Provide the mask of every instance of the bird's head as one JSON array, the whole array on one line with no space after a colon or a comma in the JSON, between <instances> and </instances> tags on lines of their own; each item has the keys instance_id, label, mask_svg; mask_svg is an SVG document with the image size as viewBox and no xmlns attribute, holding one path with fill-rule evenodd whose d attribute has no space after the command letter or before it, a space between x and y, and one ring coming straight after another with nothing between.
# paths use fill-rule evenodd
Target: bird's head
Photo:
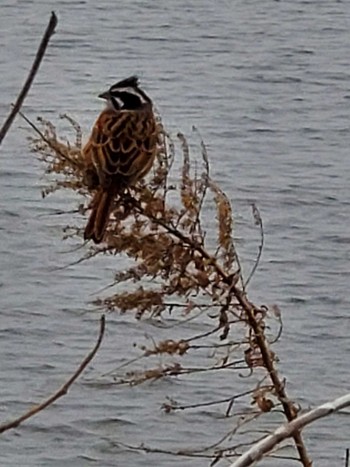
<instances>
[{"instance_id":1,"label":"bird's head","mask_svg":"<svg viewBox=\"0 0 350 467\"><path fill-rule=\"evenodd\" d=\"M97 96L107 101L107 105L115 110L136 110L142 108L146 104L151 104L151 100L144 91L140 89L138 79L135 75L118 82L111 86L109 90Z\"/></svg>"}]
</instances>

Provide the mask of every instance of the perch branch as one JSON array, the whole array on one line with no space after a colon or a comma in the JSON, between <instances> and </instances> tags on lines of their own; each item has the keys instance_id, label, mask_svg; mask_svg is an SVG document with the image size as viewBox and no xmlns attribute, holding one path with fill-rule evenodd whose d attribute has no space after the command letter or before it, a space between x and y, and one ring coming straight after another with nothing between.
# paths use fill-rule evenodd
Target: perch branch
<instances>
[{"instance_id":1,"label":"perch branch","mask_svg":"<svg viewBox=\"0 0 350 467\"><path fill-rule=\"evenodd\" d=\"M319 419L327 416L333 413L350 406L350 393L333 401L325 403L285 424L280 426L270 435L264 438L253 446L229 467L247 467L254 464L265 454L273 449L278 444L285 439L294 435L307 425Z\"/></svg>"},{"instance_id":2,"label":"perch branch","mask_svg":"<svg viewBox=\"0 0 350 467\"><path fill-rule=\"evenodd\" d=\"M17 99L9 115L0 130L0 146L2 141L7 133L21 107L26 96L38 71L40 65L43 58L48 45L50 39L55 32L55 29L58 21L56 16L54 12L52 12L51 17L37 52L36 56L29 74Z\"/></svg>"},{"instance_id":3,"label":"perch branch","mask_svg":"<svg viewBox=\"0 0 350 467\"><path fill-rule=\"evenodd\" d=\"M105 318L102 314L100 322L100 329L97 341L94 347L84 359L81 363L76 371L55 393L50 396L45 400L39 404L34 406L28 411L19 417L11 421L4 423L0 425L0 434L6 431L17 427L24 421L30 418L43 410L52 404L58 399L66 394L71 386L81 374L94 357L98 350L101 344L104 335L105 327Z\"/></svg>"}]
</instances>

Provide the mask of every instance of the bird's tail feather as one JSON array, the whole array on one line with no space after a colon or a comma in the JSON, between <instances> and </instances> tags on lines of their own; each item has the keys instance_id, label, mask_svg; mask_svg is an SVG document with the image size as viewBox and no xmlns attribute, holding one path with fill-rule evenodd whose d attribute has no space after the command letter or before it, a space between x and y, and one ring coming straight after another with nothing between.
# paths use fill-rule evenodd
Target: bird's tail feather
<instances>
[{"instance_id":1,"label":"bird's tail feather","mask_svg":"<svg viewBox=\"0 0 350 467\"><path fill-rule=\"evenodd\" d=\"M100 243L103 239L104 235L109 219L113 197L113 193L106 191L100 191L96 193L92 203L93 205L92 211L88 222L84 232L84 239L87 240L92 239L96 244Z\"/></svg>"}]
</instances>

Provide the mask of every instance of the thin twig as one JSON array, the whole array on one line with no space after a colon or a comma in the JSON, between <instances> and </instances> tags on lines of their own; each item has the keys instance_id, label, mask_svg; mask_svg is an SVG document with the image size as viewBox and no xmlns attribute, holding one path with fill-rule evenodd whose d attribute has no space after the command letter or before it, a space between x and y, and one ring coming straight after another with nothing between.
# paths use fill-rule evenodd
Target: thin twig
<instances>
[{"instance_id":1,"label":"thin twig","mask_svg":"<svg viewBox=\"0 0 350 467\"><path fill-rule=\"evenodd\" d=\"M38 71L40 65L45 53L50 39L55 32L58 20L54 12L52 12L51 17L37 52L36 56L29 74L21 91L8 117L0 130L0 144L7 133L12 123L20 109L27 94Z\"/></svg>"},{"instance_id":2,"label":"thin twig","mask_svg":"<svg viewBox=\"0 0 350 467\"><path fill-rule=\"evenodd\" d=\"M198 129L193 125L192 130L196 132L200 139L200 143L204 168L204 172L202 174L201 192L201 196L198 203L197 212L197 217L194 226L198 226L199 232L203 238L203 233L201 228L200 215L203 207L207 192L209 183L210 175L210 169L208 153L203 139Z\"/></svg>"},{"instance_id":3,"label":"thin twig","mask_svg":"<svg viewBox=\"0 0 350 467\"><path fill-rule=\"evenodd\" d=\"M249 283L256 271L259 265L264 246L264 232L262 219L259 210L256 205L252 202L252 209L255 225L259 226L260 232L260 241L258 254L253 267L247 279L244 284L244 288L246 289Z\"/></svg>"},{"instance_id":4,"label":"thin twig","mask_svg":"<svg viewBox=\"0 0 350 467\"><path fill-rule=\"evenodd\" d=\"M6 431L17 427L24 421L32 417L54 403L58 399L66 394L71 386L81 374L94 357L98 350L101 344L104 335L105 327L105 318L102 314L100 321L100 329L98 338L96 343L94 347L91 352L87 355L81 363L76 371L55 393L50 396L45 400L39 404L34 406L28 411L19 417L11 421L4 423L0 425L0 434Z\"/></svg>"},{"instance_id":5,"label":"thin twig","mask_svg":"<svg viewBox=\"0 0 350 467\"><path fill-rule=\"evenodd\" d=\"M80 166L76 161L71 158L67 156L45 136L35 124L25 115L22 111L18 110L18 113L28 124L40 137L46 144L58 154L60 155L60 157L69 162L71 165L79 168Z\"/></svg>"},{"instance_id":6,"label":"thin twig","mask_svg":"<svg viewBox=\"0 0 350 467\"><path fill-rule=\"evenodd\" d=\"M201 407L206 407L215 405L222 404L229 402L234 401L242 397L252 394L256 391L256 387L254 389L247 391L222 399L212 401L208 402L202 402L193 404L183 405L174 404L170 403L164 403L162 407L167 410L175 411L178 410L182 410L193 409ZM271 388L271 386L262 386L262 388Z\"/></svg>"}]
</instances>

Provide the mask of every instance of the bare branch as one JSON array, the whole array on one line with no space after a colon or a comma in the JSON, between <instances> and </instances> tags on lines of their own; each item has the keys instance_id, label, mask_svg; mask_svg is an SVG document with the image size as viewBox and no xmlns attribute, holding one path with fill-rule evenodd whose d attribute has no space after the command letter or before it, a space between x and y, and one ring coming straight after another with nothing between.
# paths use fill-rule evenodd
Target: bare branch
<instances>
[{"instance_id":1,"label":"bare branch","mask_svg":"<svg viewBox=\"0 0 350 467\"><path fill-rule=\"evenodd\" d=\"M94 357L98 350L101 344L104 335L105 327L105 318L102 314L100 321L100 329L97 341L94 347L91 352L87 355L81 363L76 371L55 393L50 396L45 400L39 404L34 406L28 411L19 417L11 421L4 423L0 425L0 434L6 431L17 427L24 421L32 417L54 403L57 400L66 394L71 386L81 374Z\"/></svg>"},{"instance_id":2,"label":"bare branch","mask_svg":"<svg viewBox=\"0 0 350 467\"><path fill-rule=\"evenodd\" d=\"M324 404L298 417L286 424L280 426L270 435L264 438L253 446L243 455L233 463L230 467L247 467L252 465L270 451L278 444L285 439L294 435L307 425L319 419L327 416L333 413L350 406L350 393L346 395Z\"/></svg>"},{"instance_id":3,"label":"bare branch","mask_svg":"<svg viewBox=\"0 0 350 467\"><path fill-rule=\"evenodd\" d=\"M0 130L0 146L2 141L7 133L21 107L26 96L38 71L40 65L43 58L48 45L50 39L55 32L58 20L54 12L52 12L51 17L37 52L36 56L29 74L19 95L8 117Z\"/></svg>"}]
</instances>

